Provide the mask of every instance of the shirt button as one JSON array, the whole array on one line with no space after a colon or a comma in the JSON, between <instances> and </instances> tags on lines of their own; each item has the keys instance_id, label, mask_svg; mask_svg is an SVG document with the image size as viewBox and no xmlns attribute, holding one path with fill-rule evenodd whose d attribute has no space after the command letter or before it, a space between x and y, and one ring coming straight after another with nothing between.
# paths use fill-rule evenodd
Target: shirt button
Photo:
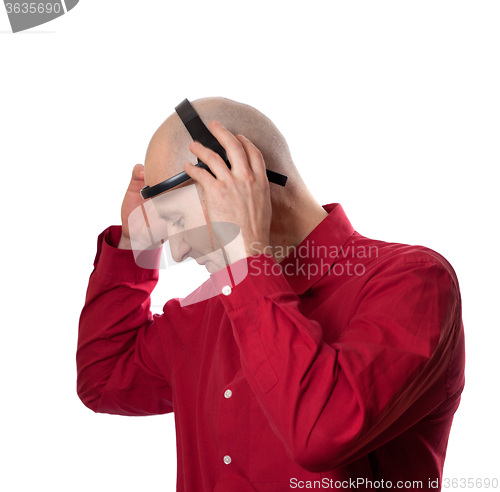
<instances>
[{"instance_id":1,"label":"shirt button","mask_svg":"<svg viewBox=\"0 0 500 492\"><path fill-rule=\"evenodd\" d=\"M229 296L232 292L231 286L227 285L222 288L222 294L226 295L224 296Z\"/></svg>"},{"instance_id":2,"label":"shirt button","mask_svg":"<svg viewBox=\"0 0 500 492\"><path fill-rule=\"evenodd\" d=\"M229 455L225 455L227 456L224 456L223 460L226 465L229 465L231 462L232 461L230 456Z\"/></svg>"},{"instance_id":3,"label":"shirt button","mask_svg":"<svg viewBox=\"0 0 500 492\"><path fill-rule=\"evenodd\" d=\"M231 398L232 396L232 391L229 389L227 389L224 393L224 397L227 399Z\"/></svg>"}]
</instances>

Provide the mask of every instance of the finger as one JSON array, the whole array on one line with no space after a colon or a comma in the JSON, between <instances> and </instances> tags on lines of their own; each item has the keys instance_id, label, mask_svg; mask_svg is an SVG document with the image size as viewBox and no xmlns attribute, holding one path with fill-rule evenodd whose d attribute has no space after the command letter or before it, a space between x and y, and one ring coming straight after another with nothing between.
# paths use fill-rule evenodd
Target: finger
<instances>
[{"instance_id":1,"label":"finger","mask_svg":"<svg viewBox=\"0 0 500 492\"><path fill-rule=\"evenodd\" d=\"M184 171L196 182L200 184L203 188L205 190L209 189L211 185L215 180L215 179L209 172L202 168L196 166L189 162L184 165Z\"/></svg>"},{"instance_id":2,"label":"finger","mask_svg":"<svg viewBox=\"0 0 500 492\"><path fill-rule=\"evenodd\" d=\"M240 141L220 123L216 121L212 121L209 125L211 131L225 150L228 156L230 162L232 171L238 174L247 174L250 169L246 154Z\"/></svg>"},{"instance_id":3,"label":"finger","mask_svg":"<svg viewBox=\"0 0 500 492\"><path fill-rule=\"evenodd\" d=\"M132 180L138 180L143 181L144 179L144 166L141 164L136 164L133 169L132 174Z\"/></svg>"},{"instance_id":4,"label":"finger","mask_svg":"<svg viewBox=\"0 0 500 492\"><path fill-rule=\"evenodd\" d=\"M230 172L226 164L223 160L217 153L197 142L190 143L190 149L193 154L210 168L210 169L216 177L218 179L222 180L230 176Z\"/></svg>"},{"instance_id":5,"label":"finger","mask_svg":"<svg viewBox=\"0 0 500 492\"><path fill-rule=\"evenodd\" d=\"M267 178L266 173L266 167L264 159L260 151L249 139L239 133L236 137L241 144L247 156L248 163L250 168L255 175L260 178Z\"/></svg>"}]
</instances>

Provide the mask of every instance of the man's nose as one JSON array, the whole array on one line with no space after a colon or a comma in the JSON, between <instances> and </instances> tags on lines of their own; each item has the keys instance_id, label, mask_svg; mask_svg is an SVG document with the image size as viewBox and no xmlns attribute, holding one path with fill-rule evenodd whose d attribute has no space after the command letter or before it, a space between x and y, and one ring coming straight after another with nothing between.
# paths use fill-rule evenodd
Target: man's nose
<instances>
[{"instance_id":1,"label":"man's nose","mask_svg":"<svg viewBox=\"0 0 500 492\"><path fill-rule=\"evenodd\" d=\"M186 259L189 255L191 248L184 238L183 234L175 234L169 238L170 249L172 258L176 262L181 262Z\"/></svg>"}]
</instances>

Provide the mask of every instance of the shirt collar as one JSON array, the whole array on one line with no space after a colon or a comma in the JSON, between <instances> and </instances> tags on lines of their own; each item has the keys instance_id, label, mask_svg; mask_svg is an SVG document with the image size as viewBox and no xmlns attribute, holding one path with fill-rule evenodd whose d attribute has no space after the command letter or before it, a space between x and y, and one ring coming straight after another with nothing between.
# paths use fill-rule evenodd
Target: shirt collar
<instances>
[{"instance_id":1,"label":"shirt collar","mask_svg":"<svg viewBox=\"0 0 500 492\"><path fill-rule=\"evenodd\" d=\"M302 294L323 277L330 269L337 259L349 237L354 233L354 229L340 204L336 203L322 206L329 214L280 264L284 275L292 288L298 295Z\"/></svg>"}]
</instances>

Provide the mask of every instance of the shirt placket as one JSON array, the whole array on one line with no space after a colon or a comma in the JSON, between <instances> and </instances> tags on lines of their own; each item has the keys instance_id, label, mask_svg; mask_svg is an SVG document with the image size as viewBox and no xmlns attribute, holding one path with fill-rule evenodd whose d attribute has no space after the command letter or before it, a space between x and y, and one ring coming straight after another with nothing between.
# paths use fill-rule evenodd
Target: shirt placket
<instances>
[{"instance_id":1,"label":"shirt placket","mask_svg":"<svg viewBox=\"0 0 500 492\"><path fill-rule=\"evenodd\" d=\"M220 440L218 461L222 468L222 476L235 475L242 476L246 475L245 471L248 467L248 451L249 407L249 389L241 371L231 381L219 390L219 432Z\"/></svg>"}]
</instances>

